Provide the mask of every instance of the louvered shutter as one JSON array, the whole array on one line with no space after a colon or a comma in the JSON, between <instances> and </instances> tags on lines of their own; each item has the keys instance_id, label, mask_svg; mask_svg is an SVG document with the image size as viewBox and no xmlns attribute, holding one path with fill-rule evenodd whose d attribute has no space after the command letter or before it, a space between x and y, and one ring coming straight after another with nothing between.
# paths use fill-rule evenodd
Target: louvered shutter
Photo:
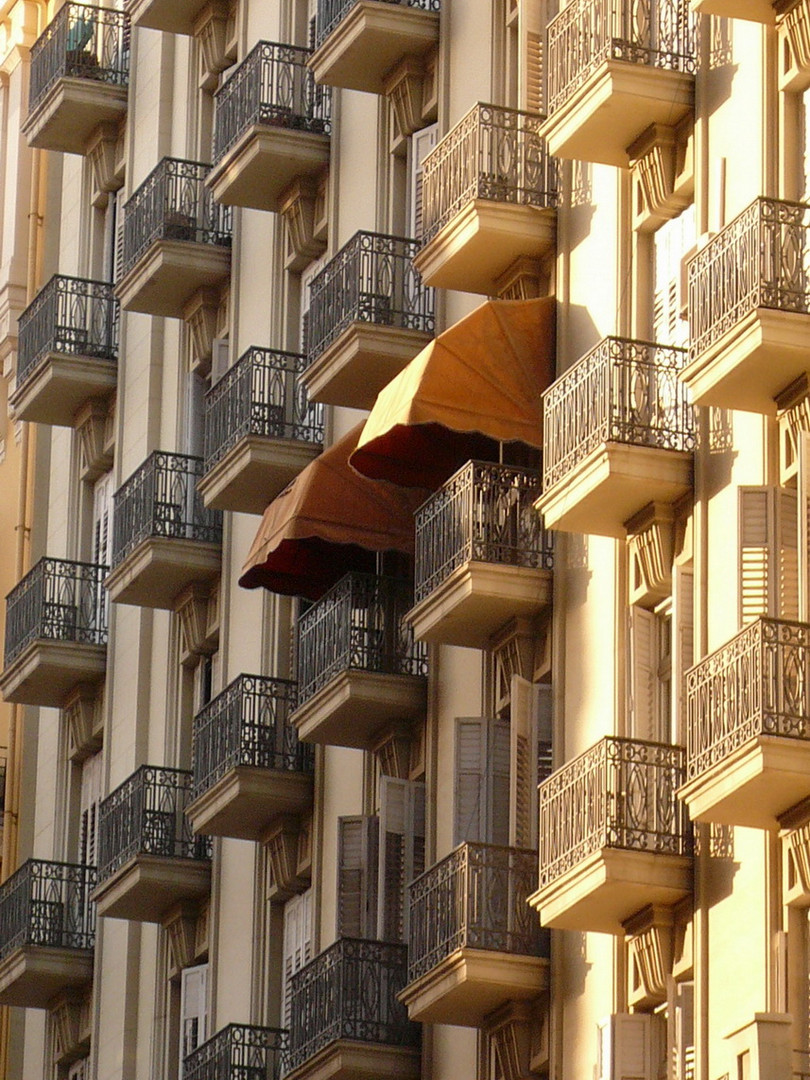
<instances>
[{"instance_id":1,"label":"louvered shutter","mask_svg":"<svg viewBox=\"0 0 810 1080\"><path fill-rule=\"evenodd\" d=\"M459 718L456 726L455 844L467 841L509 845L510 770L510 721L500 718Z\"/></svg>"},{"instance_id":2,"label":"louvered shutter","mask_svg":"<svg viewBox=\"0 0 810 1080\"><path fill-rule=\"evenodd\" d=\"M414 133L410 140L409 187L409 206L410 210L409 227L409 236L413 239L420 239L422 232L422 193L421 186L422 164L424 159L437 143L438 135L438 124L433 124Z\"/></svg>"},{"instance_id":3,"label":"louvered shutter","mask_svg":"<svg viewBox=\"0 0 810 1080\"><path fill-rule=\"evenodd\" d=\"M777 558L775 562L775 569L777 574L776 589L779 617L794 620L799 619L799 543L798 494L796 490L777 488L776 493L776 526Z\"/></svg>"},{"instance_id":4,"label":"louvered shutter","mask_svg":"<svg viewBox=\"0 0 810 1080\"><path fill-rule=\"evenodd\" d=\"M184 1060L207 1039L207 986L208 964L185 968L181 973L181 997L180 1010L181 1014L180 1063L180 1075L182 1076Z\"/></svg>"},{"instance_id":5,"label":"louvered shutter","mask_svg":"<svg viewBox=\"0 0 810 1080\"><path fill-rule=\"evenodd\" d=\"M537 847L537 784L551 772L551 687L546 684L534 684L520 676L514 674L511 679L510 738L510 814L509 845L520 847Z\"/></svg>"},{"instance_id":6,"label":"louvered shutter","mask_svg":"<svg viewBox=\"0 0 810 1080\"><path fill-rule=\"evenodd\" d=\"M676 743L685 744L685 728L686 718L684 692L685 693L685 672L694 664L694 618L693 607L694 577L692 569L676 565L673 569L673 611L672 615L673 635L673 693L672 712L674 720L674 735Z\"/></svg>"},{"instance_id":7,"label":"louvered shutter","mask_svg":"<svg viewBox=\"0 0 810 1080\"><path fill-rule=\"evenodd\" d=\"M378 818L374 816L352 816L338 818L338 937L373 938L376 934L378 859Z\"/></svg>"},{"instance_id":8,"label":"louvered shutter","mask_svg":"<svg viewBox=\"0 0 810 1080\"><path fill-rule=\"evenodd\" d=\"M670 975L667 988L667 1040L669 1064L668 1080L694 1080L695 1070L694 1027L694 984L690 982L676 982Z\"/></svg>"},{"instance_id":9,"label":"louvered shutter","mask_svg":"<svg viewBox=\"0 0 810 1080\"><path fill-rule=\"evenodd\" d=\"M541 5L537 3L520 3L519 8L519 21L520 51L518 67L520 94L520 108L536 112L542 112L542 68L543 56L542 52L543 28L541 16Z\"/></svg>"},{"instance_id":10,"label":"louvered shutter","mask_svg":"<svg viewBox=\"0 0 810 1080\"><path fill-rule=\"evenodd\" d=\"M798 509L799 569L800 605L799 603L800 618L804 621L810 620L810 435L803 433L799 437L798 456L799 469L798 474Z\"/></svg>"},{"instance_id":11,"label":"louvered shutter","mask_svg":"<svg viewBox=\"0 0 810 1080\"><path fill-rule=\"evenodd\" d=\"M309 962L313 957L312 936L312 889L306 891L288 901L284 907L283 923L282 998L283 1027L289 1027L290 1019L290 978Z\"/></svg>"},{"instance_id":12,"label":"louvered shutter","mask_svg":"<svg viewBox=\"0 0 810 1080\"><path fill-rule=\"evenodd\" d=\"M690 205L677 217L664 223L654 234L653 297L653 340L659 344L681 347L687 347L689 343L689 330L688 321L682 317L681 272L683 258L692 248L696 241L696 230L694 205Z\"/></svg>"},{"instance_id":13,"label":"louvered shutter","mask_svg":"<svg viewBox=\"0 0 810 1080\"><path fill-rule=\"evenodd\" d=\"M329 260L325 254L318 259L310 263L301 275L300 304L300 348L302 353L308 353L313 343L310 339L311 335L309 314L311 305L311 283L325 267Z\"/></svg>"},{"instance_id":14,"label":"louvered shutter","mask_svg":"<svg viewBox=\"0 0 810 1080\"><path fill-rule=\"evenodd\" d=\"M652 1035L654 1018L650 1014L638 1013L619 1013L608 1017L598 1025L597 1061L596 1080L656 1080L658 1062L653 1061L654 1051Z\"/></svg>"},{"instance_id":15,"label":"louvered shutter","mask_svg":"<svg viewBox=\"0 0 810 1080\"><path fill-rule=\"evenodd\" d=\"M111 472L107 472L95 482L93 489L93 519L92 562L109 567L111 559L111 535L113 492L113 477Z\"/></svg>"},{"instance_id":16,"label":"louvered shutter","mask_svg":"<svg viewBox=\"0 0 810 1080\"><path fill-rule=\"evenodd\" d=\"M379 844L380 850L377 892L378 898L377 938L384 941L402 942L407 940L407 914L406 897L408 884L425 869L425 784L380 775Z\"/></svg>"},{"instance_id":17,"label":"louvered shutter","mask_svg":"<svg viewBox=\"0 0 810 1080\"><path fill-rule=\"evenodd\" d=\"M656 705L657 664L656 647L656 618L651 612L633 605L630 609L630 657L631 677L629 683L631 695L630 706L630 733L633 738L655 741L663 741L668 733L661 732L658 721Z\"/></svg>"},{"instance_id":18,"label":"louvered shutter","mask_svg":"<svg viewBox=\"0 0 810 1080\"><path fill-rule=\"evenodd\" d=\"M103 754L99 752L87 758L82 765L81 777L79 862L88 866L97 866L98 807L102 798L103 776Z\"/></svg>"},{"instance_id":19,"label":"louvered shutter","mask_svg":"<svg viewBox=\"0 0 810 1080\"><path fill-rule=\"evenodd\" d=\"M758 487L740 487L739 492L739 561L740 623L744 624L762 615L789 618L798 618L798 545L799 533L797 493L793 490L762 486Z\"/></svg>"}]
</instances>

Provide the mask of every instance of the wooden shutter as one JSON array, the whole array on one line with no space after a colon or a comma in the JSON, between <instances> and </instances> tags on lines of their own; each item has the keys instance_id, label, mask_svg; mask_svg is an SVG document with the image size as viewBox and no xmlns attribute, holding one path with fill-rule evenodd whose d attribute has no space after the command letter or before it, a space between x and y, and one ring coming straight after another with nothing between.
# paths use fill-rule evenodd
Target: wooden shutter
<instances>
[{"instance_id":1,"label":"wooden shutter","mask_svg":"<svg viewBox=\"0 0 810 1080\"><path fill-rule=\"evenodd\" d=\"M208 963L184 969L181 973L181 999L180 1008L181 1016L180 1033L180 1076L183 1071L183 1063L186 1057L201 1045L207 1039L207 985Z\"/></svg>"},{"instance_id":2,"label":"wooden shutter","mask_svg":"<svg viewBox=\"0 0 810 1080\"><path fill-rule=\"evenodd\" d=\"M687 347L689 343L689 328L687 320L682 317L683 306L681 269L684 257L694 246L696 239L696 227L693 203L677 217L663 224L654 234L653 297L653 340L659 344L681 347Z\"/></svg>"},{"instance_id":3,"label":"wooden shutter","mask_svg":"<svg viewBox=\"0 0 810 1080\"><path fill-rule=\"evenodd\" d=\"M658 1062L653 1062L653 1017L643 1013L619 1013L608 1017L598 1025L597 1061L596 1080L656 1080Z\"/></svg>"},{"instance_id":4,"label":"wooden shutter","mask_svg":"<svg viewBox=\"0 0 810 1080\"><path fill-rule=\"evenodd\" d=\"M694 984L690 982L676 982L670 975L668 979L667 1026L667 1042L669 1063L668 1080L694 1080L695 1070L694 1029Z\"/></svg>"},{"instance_id":5,"label":"wooden shutter","mask_svg":"<svg viewBox=\"0 0 810 1080\"><path fill-rule=\"evenodd\" d=\"M798 496L794 490L764 486L739 488L739 612L741 625L761 615L790 618L798 618Z\"/></svg>"},{"instance_id":6,"label":"wooden shutter","mask_svg":"<svg viewBox=\"0 0 810 1080\"><path fill-rule=\"evenodd\" d=\"M407 940L407 885L425 869L425 784L380 775L379 844L380 850L377 891L378 903L377 937L382 941L401 942Z\"/></svg>"},{"instance_id":7,"label":"wooden shutter","mask_svg":"<svg viewBox=\"0 0 810 1080\"><path fill-rule=\"evenodd\" d=\"M510 809L509 845L520 847L537 847L537 784L551 772L551 687L547 684L534 684L520 676L513 675L511 681L510 738Z\"/></svg>"},{"instance_id":8,"label":"wooden shutter","mask_svg":"<svg viewBox=\"0 0 810 1080\"><path fill-rule=\"evenodd\" d=\"M662 742L663 734L659 729L656 705L657 673L656 618L651 612L637 606L630 606L630 735L634 738Z\"/></svg>"},{"instance_id":9,"label":"wooden shutter","mask_svg":"<svg viewBox=\"0 0 810 1080\"><path fill-rule=\"evenodd\" d=\"M776 488L776 521L777 559L775 564L777 576L776 588L779 617L794 620L799 619L799 541L798 494L795 489Z\"/></svg>"},{"instance_id":10,"label":"wooden shutter","mask_svg":"<svg viewBox=\"0 0 810 1080\"><path fill-rule=\"evenodd\" d=\"M103 793L103 754L99 752L87 758L82 765L81 777L80 812L79 863L90 866L97 866L98 809Z\"/></svg>"},{"instance_id":11,"label":"wooden shutter","mask_svg":"<svg viewBox=\"0 0 810 1080\"><path fill-rule=\"evenodd\" d=\"M537 3L528 4L521 2L519 6L519 51L518 66L519 108L536 112L543 112L542 75L543 52L542 47L544 29L541 14L541 5Z\"/></svg>"},{"instance_id":12,"label":"wooden shutter","mask_svg":"<svg viewBox=\"0 0 810 1080\"><path fill-rule=\"evenodd\" d=\"M109 567L111 559L111 534L113 493L114 489L112 472L107 472L94 484L93 493L93 519L92 562Z\"/></svg>"},{"instance_id":13,"label":"wooden shutter","mask_svg":"<svg viewBox=\"0 0 810 1080\"><path fill-rule=\"evenodd\" d=\"M676 742L684 745L686 720L685 703L685 672L694 664L694 612L693 607L694 577L692 568L676 565L673 569L673 607L672 616L673 638L673 677L672 681L673 693L672 709L673 721L673 734Z\"/></svg>"},{"instance_id":14,"label":"wooden shutter","mask_svg":"<svg viewBox=\"0 0 810 1080\"><path fill-rule=\"evenodd\" d=\"M282 1027L288 1028L290 1020L290 978L310 961L313 955L312 936L312 890L308 889L288 901L284 906L283 927L282 1009L283 1015Z\"/></svg>"},{"instance_id":15,"label":"wooden shutter","mask_svg":"<svg viewBox=\"0 0 810 1080\"><path fill-rule=\"evenodd\" d=\"M801 433L798 442L798 505L799 577L799 609L801 621L810 621L810 434Z\"/></svg>"},{"instance_id":16,"label":"wooden shutter","mask_svg":"<svg viewBox=\"0 0 810 1080\"><path fill-rule=\"evenodd\" d=\"M433 124L414 133L410 141L409 184L409 237L413 239L420 239L422 231L422 197L421 186L422 164L424 159L437 143L438 137L438 124Z\"/></svg>"},{"instance_id":17,"label":"wooden shutter","mask_svg":"<svg viewBox=\"0 0 810 1080\"><path fill-rule=\"evenodd\" d=\"M510 722L502 718L459 718L456 724L455 844L466 841L509 845L510 767Z\"/></svg>"},{"instance_id":18,"label":"wooden shutter","mask_svg":"<svg viewBox=\"0 0 810 1080\"><path fill-rule=\"evenodd\" d=\"M374 816L353 816L338 818L338 878L337 937L372 938L376 935L378 859L378 818Z\"/></svg>"}]
</instances>

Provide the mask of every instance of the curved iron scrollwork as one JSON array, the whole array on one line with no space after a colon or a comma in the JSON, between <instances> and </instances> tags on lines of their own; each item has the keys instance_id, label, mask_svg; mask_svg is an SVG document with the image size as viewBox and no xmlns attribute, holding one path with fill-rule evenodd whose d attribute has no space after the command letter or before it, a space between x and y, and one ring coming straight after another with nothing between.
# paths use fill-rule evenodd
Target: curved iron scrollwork
<instances>
[{"instance_id":1,"label":"curved iron scrollwork","mask_svg":"<svg viewBox=\"0 0 810 1080\"><path fill-rule=\"evenodd\" d=\"M92 950L95 942L95 907L89 900L96 883L96 869L90 866L29 859L0 886L0 961L19 948L33 946L79 950Z\"/></svg>"},{"instance_id":2,"label":"curved iron scrollwork","mask_svg":"<svg viewBox=\"0 0 810 1080\"><path fill-rule=\"evenodd\" d=\"M318 0L316 23L316 47L320 46L345 18L359 0ZM438 13L441 9L441 0L382 0L386 2L421 9L428 12Z\"/></svg>"},{"instance_id":3,"label":"curved iron scrollwork","mask_svg":"<svg viewBox=\"0 0 810 1080\"><path fill-rule=\"evenodd\" d=\"M210 1038L185 1058L183 1064L183 1080L274 1080L279 1076L282 1057L286 1043L286 1032L279 1029L249 1025L230 1024Z\"/></svg>"}]
</instances>

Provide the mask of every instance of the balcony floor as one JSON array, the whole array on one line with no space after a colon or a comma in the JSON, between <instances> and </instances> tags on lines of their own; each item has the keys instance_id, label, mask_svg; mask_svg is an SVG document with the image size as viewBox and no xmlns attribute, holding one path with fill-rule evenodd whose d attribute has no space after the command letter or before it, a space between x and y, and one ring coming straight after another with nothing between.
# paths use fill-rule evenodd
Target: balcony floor
<instances>
[{"instance_id":1,"label":"balcony floor","mask_svg":"<svg viewBox=\"0 0 810 1080\"><path fill-rule=\"evenodd\" d=\"M61 707L72 688L81 683L94 683L103 679L106 671L106 645L92 644L44 639L35 639L0 673L0 694L6 702L45 707Z\"/></svg>"},{"instance_id":2,"label":"balcony floor","mask_svg":"<svg viewBox=\"0 0 810 1080\"><path fill-rule=\"evenodd\" d=\"M415 639L422 641L481 649L487 646L492 635L514 616L534 617L551 605L553 590L553 576L551 571L533 568L472 561L460 566L428 596L413 607L404 620L413 627Z\"/></svg>"},{"instance_id":3,"label":"balcony floor","mask_svg":"<svg viewBox=\"0 0 810 1080\"><path fill-rule=\"evenodd\" d=\"M193 35L195 22L206 5L207 0L131 0L127 7L132 24L135 25L188 36Z\"/></svg>"},{"instance_id":4,"label":"balcony floor","mask_svg":"<svg viewBox=\"0 0 810 1080\"><path fill-rule=\"evenodd\" d=\"M117 363L109 360L50 352L36 367L29 377L16 389L10 403L19 419L50 425L72 427L77 410L90 398L104 396L115 389L117 382Z\"/></svg>"},{"instance_id":5,"label":"balcony floor","mask_svg":"<svg viewBox=\"0 0 810 1080\"><path fill-rule=\"evenodd\" d=\"M285 1080L419 1080L421 1069L421 1052L417 1049L341 1039L333 1041L297 1068L286 1074Z\"/></svg>"},{"instance_id":6,"label":"balcony floor","mask_svg":"<svg viewBox=\"0 0 810 1080\"><path fill-rule=\"evenodd\" d=\"M211 170L207 182L216 201L223 204L274 212L278 212L280 195L296 179L302 177L315 177L328 166L330 158L330 139L328 135L275 126L252 125L235 144Z\"/></svg>"},{"instance_id":7,"label":"balcony floor","mask_svg":"<svg viewBox=\"0 0 810 1080\"><path fill-rule=\"evenodd\" d=\"M304 773L246 766L233 768L188 806L186 814L194 833L255 841L260 841L277 816L281 814L301 814L312 804L313 778Z\"/></svg>"},{"instance_id":8,"label":"balcony floor","mask_svg":"<svg viewBox=\"0 0 810 1080\"><path fill-rule=\"evenodd\" d=\"M734 18L774 25L776 21L776 13L771 0L691 0L691 10L696 14L703 14L729 18Z\"/></svg>"},{"instance_id":9,"label":"balcony floor","mask_svg":"<svg viewBox=\"0 0 810 1080\"><path fill-rule=\"evenodd\" d=\"M554 253L556 242L556 210L481 199L475 199L470 202L425 245L413 261L426 285L492 296L497 292L497 279L521 256L543 258Z\"/></svg>"},{"instance_id":10,"label":"balcony floor","mask_svg":"<svg viewBox=\"0 0 810 1080\"><path fill-rule=\"evenodd\" d=\"M240 513L262 514L267 506L321 451L320 445L296 440L256 435L249 435L242 439L211 469L196 483L205 507Z\"/></svg>"},{"instance_id":11,"label":"balcony floor","mask_svg":"<svg viewBox=\"0 0 810 1080\"><path fill-rule=\"evenodd\" d=\"M151 537L141 542L106 578L105 585L113 602L128 604L143 607L172 610L175 598L189 585L208 582L219 574L221 566L221 545L214 543L197 541L176 537Z\"/></svg>"},{"instance_id":12,"label":"balcony floor","mask_svg":"<svg viewBox=\"0 0 810 1080\"><path fill-rule=\"evenodd\" d=\"M548 960L544 958L467 948L461 948L452 953L428 973L406 987L399 997L408 1009L409 1020L425 1023L480 1027L486 1015L508 1002L535 998L548 987Z\"/></svg>"},{"instance_id":13,"label":"balcony floor","mask_svg":"<svg viewBox=\"0 0 810 1080\"><path fill-rule=\"evenodd\" d=\"M45 946L25 946L12 951L0 964L0 1005L33 1008L46 1008L53 998L63 991L82 986L90 982L93 975L93 951Z\"/></svg>"},{"instance_id":14,"label":"balcony floor","mask_svg":"<svg viewBox=\"0 0 810 1080\"><path fill-rule=\"evenodd\" d=\"M546 528L575 533L609 536L622 539L626 537L625 522L651 502L672 504L692 489L692 453L610 442L599 447L572 468L571 472L544 491L534 506L543 515Z\"/></svg>"},{"instance_id":15,"label":"balcony floor","mask_svg":"<svg viewBox=\"0 0 810 1080\"><path fill-rule=\"evenodd\" d=\"M27 118L22 128L29 146L41 149L83 155L92 134L101 123L116 123L127 112L128 88L85 77L70 76L58 79Z\"/></svg>"},{"instance_id":16,"label":"balcony floor","mask_svg":"<svg viewBox=\"0 0 810 1080\"><path fill-rule=\"evenodd\" d=\"M210 893L210 863L200 860L141 854L130 860L95 889L92 898L96 904L97 915L139 922L159 923L170 908L179 902L201 900Z\"/></svg>"},{"instance_id":17,"label":"balcony floor","mask_svg":"<svg viewBox=\"0 0 810 1080\"><path fill-rule=\"evenodd\" d=\"M185 305L200 288L217 286L228 277L230 270L230 251L228 247L190 241L161 239L152 244L118 284L115 292L123 309L155 316L183 318Z\"/></svg>"}]
</instances>

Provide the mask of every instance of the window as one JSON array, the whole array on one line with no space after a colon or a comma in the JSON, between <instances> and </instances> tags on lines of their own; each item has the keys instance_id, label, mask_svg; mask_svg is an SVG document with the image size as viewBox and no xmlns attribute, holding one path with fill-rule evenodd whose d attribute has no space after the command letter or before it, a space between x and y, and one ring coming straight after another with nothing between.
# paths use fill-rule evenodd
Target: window
<instances>
[{"instance_id":1,"label":"window","mask_svg":"<svg viewBox=\"0 0 810 1080\"><path fill-rule=\"evenodd\" d=\"M181 973L180 1032L180 1065L179 1076L183 1075L183 1061L207 1039L207 987L208 963L184 969Z\"/></svg>"},{"instance_id":2,"label":"window","mask_svg":"<svg viewBox=\"0 0 810 1080\"><path fill-rule=\"evenodd\" d=\"M97 847L98 829L98 808L103 795L103 754L99 752L87 758L83 763L81 769L79 860L82 865L97 866L98 851Z\"/></svg>"},{"instance_id":3,"label":"window","mask_svg":"<svg viewBox=\"0 0 810 1080\"><path fill-rule=\"evenodd\" d=\"M290 978L311 960L313 955L312 930L312 889L308 890L292 898L284 905L283 927L282 1008L282 1027L288 1028L290 1021Z\"/></svg>"}]
</instances>

